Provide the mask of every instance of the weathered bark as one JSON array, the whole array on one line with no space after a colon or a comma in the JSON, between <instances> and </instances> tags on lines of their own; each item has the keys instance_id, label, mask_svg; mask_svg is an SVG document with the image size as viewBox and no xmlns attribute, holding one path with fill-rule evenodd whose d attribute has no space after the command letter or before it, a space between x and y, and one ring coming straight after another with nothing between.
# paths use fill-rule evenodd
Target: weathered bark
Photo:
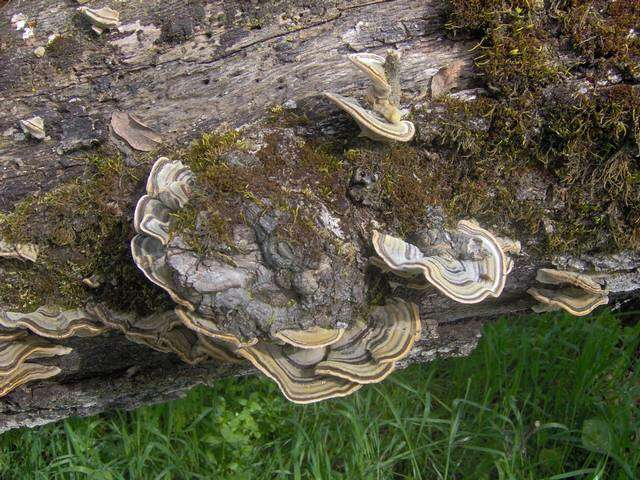
<instances>
[{"instance_id":1,"label":"weathered bark","mask_svg":"<svg viewBox=\"0 0 640 480\"><path fill-rule=\"evenodd\" d=\"M345 54L363 50L381 52L390 47L403 49L402 85L407 96L420 96L437 70L457 59L467 63L460 88L472 86L470 45L443 38L440 0L284 2L185 2L179 1L105 2L121 12L121 29L95 38L76 14L74 1L15 0L0 8L0 133L5 132L0 139L0 211L8 212L28 194L48 191L83 173L86 164L76 150L107 142L109 120L114 109L136 112L160 133L167 144L182 144L198 133L222 127L237 127L263 118L267 106L294 100L312 119L325 119L336 110L318 97L320 91L350 92L365 83L346 66ZM120 334L110 334L88 339L73 339L64 343L74 348L73 354L50 361L64 370L55 380L19 389L0 401L0 431L22 426L33 426L73 415L86 415L117 407L128 408L175 398L196 385L210 383L220 376L249 373L249 368L221 366L214 363L194 367L183 364L173 355L157 353L125 340ZM483 322L499 315L527 311L533 302L525 293L539 266L548 266L553 259L534 259L520 256L502 297L476 305L459 305L437 293L401 291L401 296L419 303L423 319L437 319L438 326L429 328L406 362L430 361L435 358L468 355L477 343ZM615 299L625 299L640 287L640 255L621 254L618 258L606 257L583 260L590 269L601 270ZM26 141L19 133L18 120L37 114L44 118L49 139L43 142ZM55 32L70 38L64 51L38 59L31 52ZM25 41L9 22L16 13L24 13L33 24L35 36ZM572 261L564 257L555 261L564 266Z\"/></svg>"}]
</instances>

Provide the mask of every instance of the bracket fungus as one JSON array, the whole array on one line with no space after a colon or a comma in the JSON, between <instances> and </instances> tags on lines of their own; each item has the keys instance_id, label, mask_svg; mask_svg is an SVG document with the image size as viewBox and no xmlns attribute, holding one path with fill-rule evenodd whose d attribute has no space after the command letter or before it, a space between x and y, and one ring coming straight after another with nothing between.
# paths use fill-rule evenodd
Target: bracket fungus
<instances>
[{"instance_id":1,"label":"bracket fungus","mask_svg":"<svg viewBox=\"0 0 640 480\"><path fill-rule=\"evenodd\" d=\"M599 306L608 304L609 300L607 290L586 274L550 269L541 269L537 271L536 280L541 283L558 287L554 289L534 287L527 289L528 293L540 303L531 308L538 313L563 309L574 316L586 316Z\"/></svg>"},{"instance_id":2,"label":"bracket fungus","mask_svg":"<svg viewBox=\"0 0 640 480\"><path fill-rule=\"evenodd\" d=\"M348 324L356 314L353 298L363 301L362 290L351 277L336 275L328 258L315 269L296 269L294 252L278 238L276 243L270 242L269 232L273 229L274 217L246 208L244 219L247 223L236 228L231 237L241 239L231 254L202 254L193 250L174 228L178 210L186 206L196 186L193 174L179 161L159 158L151 169L146 187L146 194L139 199L134 216L136 234L131 243L131 252L135 263L151 281L162 287L176 303L174 313L165 313L159 318L145 320L139 325L118 321L102 318L104 322L124 331L126 335L162 348L159 339L166 340L171 332L189 332L193 339L191 352L204 353L221 361L248 360L268 377L276 381L287 398L297 403L308 403L351 393L363 384L381 381L395 369L395 363L407 355L420 331L420 317L415 305L400 300L390 301L385 307L374 307L368 322L358 322L350 328L341 328L340 323ZM285 265L283 278L291 279L284 286L273 271L280 264ZM307 328L291 327L290 318L295 318ZM295 292L295 301L291 302L291 292ZM147 330L153 334L147 339Z\"/></svg>"},{"instance_id":3,"label":"bracket fungus","mask_svg":"<svg viewBox=\"0 0 640 480\"><path fill-rule=\"evenodd\" d=\"M400 96L400 89L399 78L400 62L399 55L396 51L390 50L385 58L375 54L367 53L349 54L348 59L360 70L366 74L372 82L372 86L367 90L366 99L371 106L372 111L362 107L357 100L333 93L325 92L324 95L331 100L354 119L361 128L362 135L377 141L394 141L407 142L411 140L415 133L415 125L411 122L402 120L399 102Z\"/></svg>"},{"instance_id":4,"label":"bracket fungus","mask_svg":"<svg viewBox=\"0 0 640 480\"><path fill-rule=\"evenodd\" d=\"M135 114L118 111L112 113L110 128L114 135L123 140L132 148L139 151L149 152L157 148L161 142L161 136L151 128L140 120Z\"/></svg>"},{"instance_id":5,"label":"bracket fungus","mask_svg":"<svg viewBox=\"0 0 640 480\"><path fill-rule=\"evenodd\" d=\"M482 302L488 297L498 297L502 293L507 277L513 266L512 262L503 249L506 244L472 220L460 220L449 241L428 246L430 251L426 255L416 246L395 237L373 231L372 243L379 259L375 259L373 263L403 277L421 277L448 297L458 302L470 304ZM508 244L508 249L515 249L515 244Z\"/></svg>"},{"instance_id":6,"label":"bracket fungus","mask_svg":"<svg viewBox=\"0 0 640 480\"><path fill-rule=\"evenodd\" d=\"M0 240L0 258L11 258L29 261L32 262L36 262L39 252L38 246L34 244L13 244Z\"/></svg>"},{"instance_id":7,"label":"bracket fungus","mask_svg":"<svg viewBox=\"0 0 640 480\"><path fill-rule=\"evenodd\" d=\"M120 23L119 18L119 12L108 7L104 7L99 9L93 9L83 6L76 9L92 24L92 30L99 35L103 33L104 30L106 30L118 27Z\"/></svg>"},{"instance_id":8,"label":"bracket fungus","mask_svg":"<svg viewBox=\"0 0 640 480\"><path fill-rule=\"evenodd\" d=\"M20 330L3 331L0 334L0 397L25 384L32 381L48 379L59 374L61 370L57 367L38 364L26 361L42 358L65 355L71 352L72 348L52 344L44 340Z\"/></svg>"},{"instance_id":9,"label":"bracket fungus","mask_svg":"<svg viewBox=\"0 0 640 480\"><path fill-rule=\"evenodd\" d=\"M20 120L20 125L25 134L28 134L35 139L42 140L46 138L46 134L44 125L44 121L40 116L35 116L28 119Z\"/></svg>"},{"instance_id":10,"label":"bracket fungus","mask_svg":"<svg viewBox=\"0 0 640 480\"><path fill-rule=\"evenodd\" d=\"M327 346L312 348L297 348L290 345L281 346L267 341L262 341L255 345L237 350L237 354L247 359L258 369L277 383L283 394L291 401L297 403L311 403L331 398L349 395L365 384L380 382L395 369L395 363L406 356L421 333L421 325L417 305L400 300L394 300L383 306L374 308L368 322L359 323L344 332L337 341Z\"/></svg>"},{"instance_id":11,"label":"bracket fungus","mask_svg":"<svg viewBox=\"0 0 640 480\"><path fill-rule=\"evenodd\" d=\"M64 339L74 336L87 337L101 334L107 331L105 327L85 310L81 309L63 311L56 307L41 307L32 313L4 312L0 310L0 327L8 329L26 329L41 337L56 339Z\"/></svg>"}]
</instances>

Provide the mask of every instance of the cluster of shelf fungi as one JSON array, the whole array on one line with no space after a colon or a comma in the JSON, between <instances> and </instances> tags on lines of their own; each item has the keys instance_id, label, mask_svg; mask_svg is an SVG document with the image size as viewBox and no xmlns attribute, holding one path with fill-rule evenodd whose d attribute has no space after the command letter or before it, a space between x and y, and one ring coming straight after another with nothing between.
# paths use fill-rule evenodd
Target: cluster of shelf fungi
<instances>
[{"instance_id":1,"label":"cluster of shelf fungi","mask_svg":"<svg viewBox=\"0 0 640 480\"><path fill-rule=\"evenodd\" d=\"M53 377L61 372L58 367L37 364L39 358L69 354L71 350L54 342L72 336L93 336L117 329L129 339L163 352L173 352L189 365L212 360L220 362L248 362L276 383L287 398L295 403L309 403L350 394L366 384L383 381L409 353L421 333L421 322L418 305L399 298L386 298L384 304L365 306L349 324L328 328L316 325L298 329L286 329L260 334L241 332L218 321L244 300L246 308L262 308L236 292L250 288L258 273L260 251L240 260L241 265L228 268L216 258L201 258L174 232L175 214L188 205L197 179L181 161L160 157L149 172L145 194L138 201L134 217L136 235L131 242L132 259L149 280L164 289L175 303L175 309L142 317L114 311L103 304L91 304L79 309L63 311L53 307L42 307L31 313L0 311L0 396L26 383ZM369 264L407 287L420 290L434 288L454 301L466 304L477 304L490 297L500 297L521 247L519 242L494 235L471 219L458 221L457 228L443 231L419 247L394 236L371 230L371 242L374 254ZM373 81L366 97L371 110L360 105L356 100L330 93L324 94L357 121L364 135L378 141L410 141L416 130L412 123L401 118L398 53L390 52L386 58L371 54L350 54L349 60ZM535 280L542 286L532 286L528 291L537 302L536 311L564 310L579 317L608 302L607 291L588 274L541 268ZM133 115L116 111L112 117L112 132L135 149L151 151L160 138ZM209 265L214 288L205 295L195 289L196 281L180 270L188 260ZM13 245L0 241L0 256L36 262L39 254L37 245ZM188 252L187 260L175 261L176 252ZM96 28L109 28L105 21Z\"/></svg>"}]
</instances>

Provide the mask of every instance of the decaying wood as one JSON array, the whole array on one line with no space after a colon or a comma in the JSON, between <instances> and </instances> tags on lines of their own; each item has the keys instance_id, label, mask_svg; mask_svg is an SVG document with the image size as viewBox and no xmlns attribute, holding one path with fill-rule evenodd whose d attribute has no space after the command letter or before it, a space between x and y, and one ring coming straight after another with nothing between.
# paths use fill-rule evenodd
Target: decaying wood
<instances>
[{"instance_id":1,"label":"decaying wood","mask_svg":"<svg viewBox=\"0 0 640 480\"><path fill-rule=\"evenodd\" d=\"M447 65L463 66L458 88L470 87L471 57L468 44L446 40L442 35L441 2L436 0L410 0L294 2L272 0L267 2L195 1L103 2L120 12L120 28L97 37L76 13L73 1L13 0L0 9L0 210L6 212L29 194L48 191L84 172L85 161L77 152L109 142L109 124L114 110L133 112L160 134L165 144L183 144L199 133L222 127L238 127L262 118L268 107L294 101L310 118L322 122L336 110L318 95L325 90L348 94L365 83L349 66L345 54L364 50L380 53L391 47L403 50L402 84L405 96L419 98L428 90L432 75ZM116 407L129 408L176 398L198 384L209 384L221 376L250 373L249 368L211 363L193 367L180 362L176 356L154 352L115 333L92 338L73 338L61 343L74 349L68 356L42 361L62 368L62 374L53 381L42 382L17 390L0 401L0 431L23 426L33 426L74 415L88 415ZM525 256L518 258L502 297L475 305L457 304L435 292L400 291L403 297L418 302L423 319L432 319L406 363L468 355L476 345L484 321L503 314L528 311L534 301L524 293L534 279L538 265ZM617 256L574 259L565 256L554 260L559 267L584 266L600 271L609 286L614 302L623 300L640 287L640 255L622 254ZM19 120L36 115L43 117L50 138L37 142L21 135ZM32 52L53 34L65 37L67 52L49 52L40 60ZM33 24L34 36L25 40L10 22L20 12Z\"/></svg>"}]
</instances>

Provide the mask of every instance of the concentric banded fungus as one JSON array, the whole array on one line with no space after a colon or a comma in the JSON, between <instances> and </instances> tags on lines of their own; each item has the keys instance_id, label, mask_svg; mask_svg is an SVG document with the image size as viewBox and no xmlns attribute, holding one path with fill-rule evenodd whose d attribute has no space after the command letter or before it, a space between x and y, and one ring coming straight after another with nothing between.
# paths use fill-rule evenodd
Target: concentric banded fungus
<instances>
[{"instance_id":1,"label":"concentric banded fungus","mask_svg":"<svg viewBox=\"0 0 640 480\"><path fill-rule=\"evenodd\" d=\"M315 364L325 353L324 348L318 350L314 349L300 350L288 355L283 347L265 342L260 342L256 346L240 349L237 353L248 360L259 370L268 377L275 381L286 398L293 402L302 404L315 402L331 398L347 396L359 389L362 385L334 377L318 375L314 369Z\"/></svg>"},{"instance_id":2,"label":"concentric banded fungus","mask_svg":"<svg viewBox=\"0 0 640 480\"><path fill-rule=\"evenodd\" d=\"M39 252L38 246L33 244L11 244L4 241L0 240L0 258L12 258L36 262Z\"/></svg>"},{"instance_id":3,"label":"concentric banded fungus","mask_svg":"<svg viewBox=\"0 0 640 480\"><path fill-rule=\"evenodd\" d=\"M362 131L362 135L373 140L380 141L394 141L407 142L411 140L415 133L415 128L412 122L406 121L401 121L397 123L390 123L386 121L376 113L363 108L356 100L336 94L328 92L324 92L325 96L330 99L351 116L358 124Z\"/></svg>"},{"instance_id":4,"label":"concentric banded fungus","mask_svg":"<svg viewBox=\"0 0 640 480\"><path fill-rule=\"evenodd\" d=\"M26 360L31 359L44 358L68 354L73 350L70 348L51 344L43 340L33 336L28 336L18 339L0 341L0 377L13 374Z\"/></svg>"},{"instance_id":5,"label":"concentric banded fungus","mask_svg":"<svg viewBox=\"0 0 640 480\"><path fill-rule=\"evenodd\" d=\"M393 123L397 123L401 121L401 114L399 108L399 59L398 54L394 51L389 51L387 59L378 55L370 53L360 53L348 55L348 59L359 69L367 75L371 80L373 84L368 91L367 99L372 105L374 111L384 116L387 121Z\"/></svg>"},{"instance_id":6,"label":"concentric banded fungus","mask_svg":"<svg viewBox=\"0 0 640 480\"><path fill-rule=\"evenodd\" d=\"M421 326L417 306L400 300L396 300L383 307L375 307L367 324L363 323L345 331L341 338L329 346L317 348L294 348L290 346L280 346L266 342L260 342L256 345L238 350L238 354L248 359L253 365L278 384L284 395L290 400L297 403L310 403L330 398L348 395L359 388L363 384L379 382L388 376L395 368L395 362L405 357L411 349L416 338L420 336Z\"/></svg>"},{"instance_id":7,"label":"concentric banded fungus","mask_svg":"<svg viewBox=\"0 0 640 480\"><path fill-rule=\"evenodd\" d=\"M142 318L129 315L113 313L103 305L97 304L86 308L103 323L109 327L120 331L131 341L145 345L155 350L166 353L171 352L177 354L185 363L195 364L207 359L208 355L200 346L200 342L196 334L184 327L173 311L154 314Z\"/></svg>"},{"instance_id":8,"label":"concentric banded fungus","mask_svg":"<svg viewBox=\"0 0 640 480\"><path fill-rule=\"evenodd\" d=\"M317 326L304 330L296 330L286 329L274 334L274 338L278 339L288 344L298 348L307 349L324 347L335 343L341 339L344 333L345 329L325 329Z\"/></svg>"},{"instance_id":9,"label":"concentric banded fungus","mask_svg":"<svg viewBox=\"0 0 640 480\"><path fill-rule=\"evenodd\" d=\"M6 375L0 375L0 398L13 390L29 382L48 379L57 375L61 372L60 368L53 366L48 366L30 363L23 363L11 373Z\"/></svg>"},{"instance_id":10,"label":"concentric banded fungus","mask_svg":"<svg viewBox=\"0 0 640 480\"><path fill-rule=\"evenodd\" d=\"M126 142L134 149L140 151L148 152L156 149L161 142L161 136L144 123L135 115L131 113L117 111L112 114L110 126L113 133Z\"/></svg>"},{"instance_id":11,"label":"concentric banded fungus","mask_svg":"<svg viewBox=\"0 0 640 480\"><path fill-rule=\"evenodd\" d=\"M558 289L530 288L527 292L541 304L532 307L535 312L553 311L563 309L573 315L578 316L587 315L600 305L608 304L609 300L606 289L586 275L575 272L562 271L550 269L540 269L537 273L536 280L541 283L550 285L563 286Z\"/></svg>"},{"instance_id":12,"label":"concentric banded fungus","mask_svg":"<svg viewBox=\"0 0 640 480\"><path fill-rule=\"evenodd\" d=\"M83 337L99 335L105 332L106 328L95 318L82 309L62 311L56 307L40 307L35 312L27 314L15 312L0 312L0 326L9 329L27 329L39 336L56 339L62 339L77 335Z\"/></svg>"},{"instance_id":13,"label":"concentric banded fungus","mask_svg":"<svg viewBox=\"0 0 640 480\"><path fill-rule=\"evenodd\" d=\"M23 131L31 136L36 139L41 140L45 139L46 135L44 124L44 120L38 116L34 116L34 117L20 121L20 124Z\"/></svg>"},{"instance_id":14,"label":"concentric banded fungus","mask_svg":"<svg viewBox=\"0 0 640 480\"><path fill-rule=\"evenodd\" d=\"M374 231L372 242L377 254L391 271L395 273L422 277L451 299L461 303L479 303L489 296L497 297L501 294L512 265L502 249L499 241L489 232L479 227L475 221L464 220L459 222L455 234L465 240L477 243L481 248L480 255L469 258L459 258L459 253L451 246L437 248L433 255L426 256L415 246L397 238Z\"/></svg>"},{"instance_id":15,"label":"concentric banded fungus","mask_svg":"<svg viewBox=\"0 0 640 480\"><path fill-rule=\"evenodd\" d=\"M201 317L183 308L178 307L175 311L182 323L192 330L212 339L229 344L235 348L243 348L255 345L259 340L254 338L244 342L231 333L222 331L219 327L213 320Z\"/></svg>"},{"instance_id":16,"label":"concentric banded fungus","mask_svg":"<svg viewBox=\"0 0 640 480\"><path fill-rule=\"evenodd\" d=\"M355 66L369 77L373 85L368 89L366 98L371 105L373 111L366 110L354 99L327 92L323 94L335 103L342 109L354 118L361 128L363 136L379 141L398 141L405 142L410 141L415 133L415 126L410 122L401 120L401 115L399 102L400 96L400 85L399 80L400 60L397 52L390 50L387 54L386 59L378 55L369 53L361 53L349 55L349 59Z\"/></svg>"},{"instance_id":17,"label":"concentric banded fungus","mask_svg":"<svg viewBox=\"0 0 640 480\"><path fill-rule=\"evenodd\" d=\"M104 7L99 9L92 9L84 6L77 9L92 25L92 29L98 34L102 34L105 29L117 28L119 25L119 12L108 7Z\"/></svg>"}]
</instances>

